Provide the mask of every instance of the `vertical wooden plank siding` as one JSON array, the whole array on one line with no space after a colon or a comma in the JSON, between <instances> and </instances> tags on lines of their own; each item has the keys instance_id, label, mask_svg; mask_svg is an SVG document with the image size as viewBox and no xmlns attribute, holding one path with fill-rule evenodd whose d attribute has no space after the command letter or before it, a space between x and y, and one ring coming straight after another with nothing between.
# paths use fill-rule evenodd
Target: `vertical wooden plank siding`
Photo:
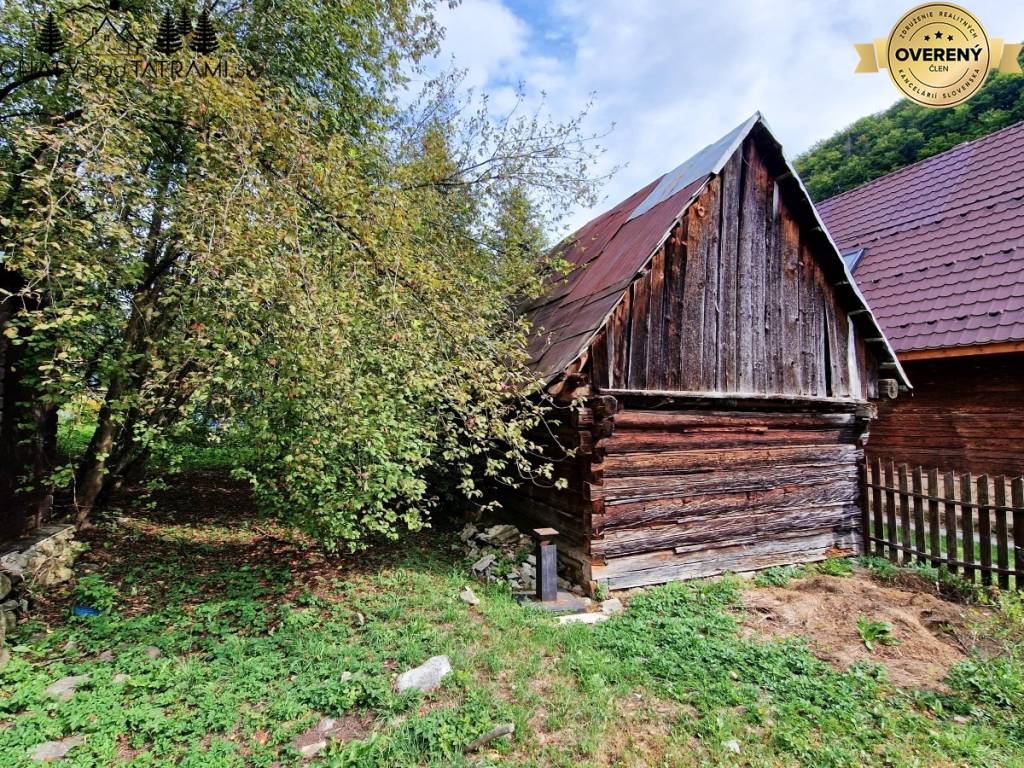
<instances>
[{"instance_id":1,"label":"vertical wooden plank siding","mask_svg":"<svg viewBox=\"0 0 1024 768\"><path fill-rule=\"evenodd\" d=\"M913 469L912 478L914 521L915 547L916 551L915 558L918 563L924 563L926 559L926 528L924 510L923 489L923 469L918 466Z\"/></svg>"},{"instance_id":2,"label":"vertical wooden plank siding","mask_svg":"<svg viewBox=\"0 0 1024 768\"><path fill-rule=\"evenodd\" d=\"M766 238L768 242L766 272L765 319L766 337L766 362L767 368L766 391L773 392L784 391L783 369L785 364L784 353L783 282L782 234L780 224L782 210L779 187L773 180L771 186L771 202L766 223Z\"/></svg>"},{"instance_id":3,"label":"vertical wooden plank siding","mask_svg":"<svg viewBox=\"0 0 1024 768\"><path fill-rule=\"evenodd\" d=\"M590 346L592 379L596 387L611 387L610 357L608 349L610 329L610 323L608 328L599 332Z\"/></svg>"},{"instance_id":4,"label":"vertical wooden plank siding","mask_svg":"<svg viewBox=\"0 0 1024 768\"><path fill-rule=\"evenodd\" d=\"M931 566L937 568L942 557L941 544L941 530L939 514L939 504L938 499L940 494L937 468L931 468L928 473L928 509L930 540Z\"/></svg>"},{"instance_id":5,"label":"vertical wooden plank siding","mask_svg":"<svg viewBox=\"0 0 1024 768\"><path fill-rule=\"evenodd\" d=\"M989 506L989 475L983 474L977 478L977 515L980 564L981 568L981 580L984 585L989 587L992 583L991 568L992 564L991 537L991 510Z\"/></svg>"},{"instance_id":6,"label":"vertical wooden plank siding","mask_svg":"<svg viewBox=\"0 0 1024 768\"><path fill-rule=\"evenodd\" d=\"M800 322L800 243L797 223L783 207L781 234L782 238L782 281L783 329L780 336L781 348L782 392L801 393L802 379L802 361L801 350L802 338Z\"/></svg>"},{"instance_id":7,"label":"vertical wooden plank siding","mask_svg":"<svg viewBox=\"0 0 1024 768\"><path fill-rule=\"evenodd\" d=\"M872 384L871 356L853 335L849 317L819 263L818 245L802 232L753 140L747 142L738 150L689 208L637 279L632 282L596 344L604 342L606 350L592 350L591 355L608 368L610 374L596 373L594 380L600 386L622 389L832 397L863 397Z\"/></svg>"},{"instance_id":8,"label":"vertical wooden plank siding","mask_svg":"<svg viewBox=\"0 0 1024 768\"><path fill-rule=\"evenodd\" d=\"M949 566L951 573L957 573L959 569L956 563L959 559L958 554L957 522L955 501L955 477L953 472L945 472L944 477L943 496L946 500L944 503L947 555L952 561Z\"/></svg>"},{"instance_id":9,"label":"vertical wooden plank siding","mask_svg":"<svg viewBox=\"0 0 1024 768\"><path fill-rule=\"evenodd\" d=\"M707 271L711 251L717 258L720 196L720 182L717 178L712 180L698 202L693 205L688 213L688 227L686 251L688 255L683 294L683 315L681 323L682 339L682 386L684 390L692 391L704 389L706 380L703 369L703 351L705 345L717 346L717 336L707 332L705 318L705 304L709 299L710 284L712 279L716 282L715 291L717 293L717 275L708 276Z\"/></svg>"},{"instance_id":10,"label":"vertical wooden plank siding","mask_svg":"<svg viewBox=\"0 0 1024 768\"><path fill-rule=\"evenodd\" d=\"M741 195L736 283L736 323L734 347L731 351L735 356L735 367L737 374L737 390L745 392L755 392L753 377L753 358L755 326L754 319L754 304L755 298L754 275L758 234L759 191L757 187L759 179L756 154L752 143L746 142L743 148L743 162L744 166Z\"/></svg>"},{"instance_id":11,"label":"vertical wooden plank siding","mask_svg":"<svg viewBox=\"0 0 1024 768\"><path fill-rule=\"evenodd\" d=\"M649 387L661 387L663 383L663 373L666 363L664 354L666 327L664 292L665 284L665 246L652 259L649 277L649 309L648 334L646 356L646 379Z\"/></svg>"},{"instance_id":12,"label":"vertical wooden plank siding","mask_svg":"<svg viewBox=\"0 0 1024 768\"><path fill-rule=\"evenodd\" d=\"M683 290L686 267L686 229L689 216L684 216L669 240L669 248L666 259L665 294L666 317L665 324L666 330L665 349L666 363L664 373L663 385L665 390L678 390L682 388L682 346Z\"/></svg>"},{"instance_id":13,"label":"vertical wooden plank siding","mask_svg":"<svg viewBox=\"0 0 1024 768\"><path fill-rule=\"evenodd\" d=\"M974 581L975 571L973 565L975 561L974 534L974 512L972 500L972 476L969 472L961 475L960 480L961 502L961 524L964 570L964 577L970 581Z\"/></svg>"},{"instance_id":14,"label":"vertical wooden plank siding","mask_svg":"<svg viewBox=\"0 0 1024 768\"><path fill-rule=\"evenodd\" d=\"M610 349L613 356L611 366L613 373L613 380L612 387L628 388L629 347L631 316L631 291L626 291L623 298L613 315L611 325L614 330L614 339Z\"/></svg>"},{"instance_id":15,"label":"vertical wooden plank siding","mask_svg":"<svg viewBox=\"0 0 1024 768\"><path fill-rule=\"evenodd\" d=\"M1005 590L1009 588L1009 563L1007 513L1006 509L1007 503L1007 478L1001 475L996 477L994 482L995 490L994 500L995 510L995 533L997 544L997 565L1000 570L998 574L998 584L1001 589Z\"/></svg>"},{"instance_id":16,"label":"vertical wooden plank siding","mask_svg":"<svg viewBox=\"0 0 1024 768\"><path fill-rule=\"evenodd\" d=\"M738 150L724 167L722 174L722 188L720 254L718 277L718 299L720 306L718 316L718 332L719 348L716 352L716 379L719 389L726 392L738 390L737 357L735 352L737 341L738 261L740 256L739 239L741 212L741 191L747 167L742 152Z\"/></svg>"},{"instance_id":17,"label":"vertical wooden plank siding","mask_svg":"<svg viewBox=\"0 0 1024 768\"><path fill-rule=\"evenodd\" d=\"M648 276L632 283L632 291L630 337L630 345L628 385L632 389L647 389L647 341L651 319L649 302L650 294L650 281Z\"/></svg>"}]
</instances>

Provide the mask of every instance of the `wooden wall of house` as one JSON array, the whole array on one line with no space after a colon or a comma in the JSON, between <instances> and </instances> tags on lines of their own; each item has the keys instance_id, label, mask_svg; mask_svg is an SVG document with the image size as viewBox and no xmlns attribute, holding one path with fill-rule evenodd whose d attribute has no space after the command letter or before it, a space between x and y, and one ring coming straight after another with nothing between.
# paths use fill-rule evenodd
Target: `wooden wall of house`
<instances>
[{"instance_id":1,"label":"wooden wall of house","mask_svg":"<svg viewBox=\"0 0 1024 768\"><path fill-rule=\"evenodd\" d=\"M615 589L821 559L833 548L854 548L859 540L859 467L864 453L860 442L867 428L869 414L864 406L743 400L708 402L638 396L621 399L610 437L598 441L593 474L599 480L592 488L591 579Z\"/></svg>"},{"instance_id":2,"label":"wooden wall of house","mask_svg":"<svg viewBox=\"0 0 1024 768\"><path fill-rule=\"evenodd\" d=\"M815 258L812 243L822 243L797 222L796 201L785 200L754 138L748 138L722 171L715 177L654 257L647 272L632 284L624 299L590 347L593 382L604 389L805 395L819 397L875 397L876 369L835 288L836 274L828 278Z\"/></svg>"},{"instance_id":3,"label":"wooden wall of house","mask_svg":"<svg viewBox=\"0 0 1024 768\"><path fill-rule=\"evenodd\" d=\"M832 548L854 548L859 542L860 471L866 434L880 386L873 346L882 342L860 333L857 297L839 265L816 256L829 245L815 226L812 210L793 193L793 183L777 183L786 166L749 137L688 210L592 342L582 362L560 383L559 396L589 398L560 429L563 442L581 448L560 470L569 482L567 490L529 486L518 495L520 520L530 526L551 526L562 532L558 546L571 575L593 588L602 582L612 589L822 559Z\"/></svg>"},{"instance_id":4,"label":"wooden wall of house","mask_svg":"<svg viewBox=\"0 0 1024 768\"><path fill-rule=\"evenodd\" d=\"M913 393L880 404L878 420L874 423L867 447L869 456L914 465L967 472L1017 476L1024 473L1024 353L906 362L905 368L914 388Z\"/></svg>"}]
</instances>

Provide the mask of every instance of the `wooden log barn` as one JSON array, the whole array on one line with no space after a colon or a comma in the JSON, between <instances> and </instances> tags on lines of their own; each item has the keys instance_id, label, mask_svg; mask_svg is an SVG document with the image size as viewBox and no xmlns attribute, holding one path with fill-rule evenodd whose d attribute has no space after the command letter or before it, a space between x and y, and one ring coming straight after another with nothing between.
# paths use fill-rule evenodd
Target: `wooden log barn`
<instances>
[{"instance_id":1,"label":"wooden log barn","mask_svg":"<svg viewBox=\"0 0 1024 768\"><path fill-rule=\"evenodd\" d=\"M1016 476L1024 473L1024 121L933 156L820 203L820 211L913 382L913 396L882 404L868 446L869 458L954 471Z\"/></svg>"},{"instance_id":2,"label":"wooden log barn","mask_svg":"<svg viewBox=\"0 0 1024 768\"><path fill-rule=\"evenodd\" d=\"M759 113L579 230L560 247L571 272L526 309L533 323L531 364L566 410L547 449L568 488L526 483L505 504L521 523L556 528L562 572L592 591L600 584L615 589L821 559L834 548L855 548L860 540L859 474L875 400L910 387L900 364L820 220L803 186ZM563 459L565 446L577 450Z\"/></svg>"}]
</instances>

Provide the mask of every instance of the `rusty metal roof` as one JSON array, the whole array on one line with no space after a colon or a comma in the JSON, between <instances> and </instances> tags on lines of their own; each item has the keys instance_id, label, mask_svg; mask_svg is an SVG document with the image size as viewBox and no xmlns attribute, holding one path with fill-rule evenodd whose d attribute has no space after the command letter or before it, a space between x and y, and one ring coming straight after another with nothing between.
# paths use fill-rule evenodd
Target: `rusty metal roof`
<instances>
[{"instance_id":1,"label":"rusty metal roof","mask_svg":"<svg viewBox=\"0 0 1024 768\"><path fill-rule=\"evenodd\" d=\"M557 247L563 258L573 266L567 276L554 282L546 295L524 307L534 327L528 346L531 367L548 382L558 376L581 355L623 297L626 291L668 236L671 230L712 177L718 174L746 137L757 128L771 141L783 159L782 149L759 112L717 141L707 146L672 171L656 179L615 206L592 220ZM853 286L860 308L866 310L862 318L874 336L885 337L847 271L847 278ZM887 343L880 359L894 364L897 377L904 386L910 386L892 350ZM796 172L787 162L789 173L813 212L813 205ZM846 265L831 239L831 257L846 271ZM816 222L825 228L815 211Z\"/></svg>"},{"instance_id":2,"label":"rusty metal roof","mask_svg":"<svg viewBox=\"0 0 1024 768\"><path fill-rule=\"evenodd\" d=\"M1024 121L919 162L818 204L830 231L843 250L863 249L854 274L897 352L971 346L1024 340Z\"/></svg>"}]
</instances>

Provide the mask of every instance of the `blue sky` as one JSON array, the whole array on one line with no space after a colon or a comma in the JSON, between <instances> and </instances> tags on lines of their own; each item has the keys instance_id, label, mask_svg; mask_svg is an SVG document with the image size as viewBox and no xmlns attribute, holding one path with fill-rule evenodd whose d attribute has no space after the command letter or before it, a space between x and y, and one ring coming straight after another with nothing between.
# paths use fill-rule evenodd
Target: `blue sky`
<instances>
[{"instance_id":1,"label":"blue sky","mask_svg":"<svg viewBox=\"0 0 1024 768\"><path fill-rule=\"evenodd\" d=\"M761 109L791 158L861 116L883 109L897 100L897 93L886 73L853 75L857 57L852 44L886 36L898 17L915 5L869 0L792 0L785 2L725 0L466 0L454 9L441 2L439 16L447 31L440 59L468 70L467 84L490 95L496 110L512 103L516 82L523 82L531 99L544 90L554 118L568 118L594 99L587 127L597 131L616 126L603 143L602 169L622 167L603 187L603 201L596 210L574 212L569 223L576 226L672 167ZM963 1L993 37L1024 41L1024 4L1018 0Z\"/></svg>"}]
</instances>

